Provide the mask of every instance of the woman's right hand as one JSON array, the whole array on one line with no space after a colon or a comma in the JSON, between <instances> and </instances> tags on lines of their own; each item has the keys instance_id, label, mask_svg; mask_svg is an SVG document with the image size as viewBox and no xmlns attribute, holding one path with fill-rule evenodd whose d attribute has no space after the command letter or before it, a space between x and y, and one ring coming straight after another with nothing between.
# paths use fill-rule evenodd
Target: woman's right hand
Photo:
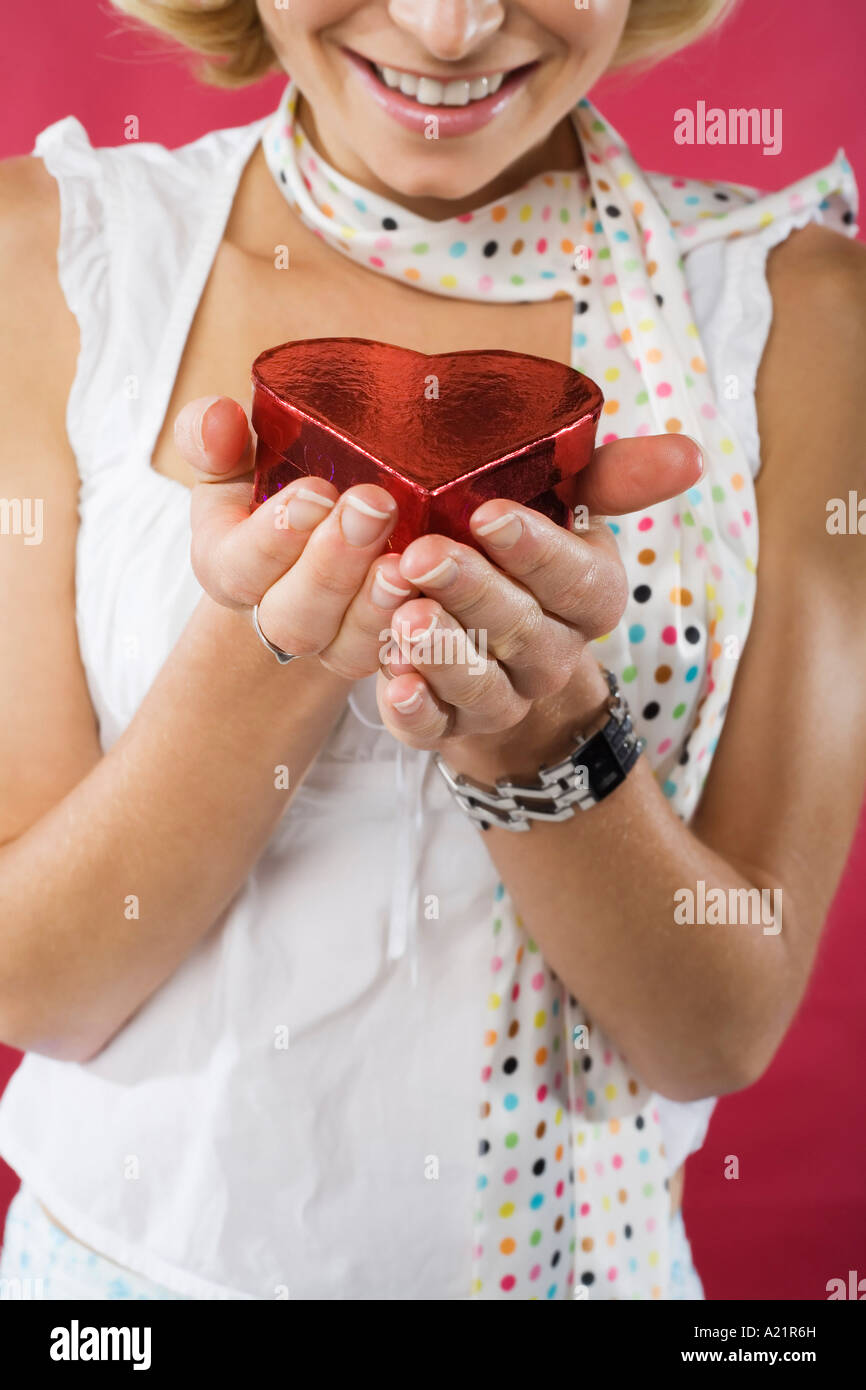
<instances>
[{"instance_id":1,"label":"woman's right hand","mask_svg":"<svg viewBox=\"0 0 866 1390\"><path fill-rule=\"evenodd\" d=\"M292 655L316 655L329 670L351 681L377 672L394 610L419 592L400 575L398 554L382 554L398 518L397 505L385 490L373 484L356 485L340 495L334 485L319 477L303 477L293 481L251 513L253 445L249 423L242 406L227 396L194 399L177 414L174 436L180 453L196 474L191 503L192 567L201 586L218 604L249 611L258 603L260 627L271 642Z\"/></svg>"}]
</instances>

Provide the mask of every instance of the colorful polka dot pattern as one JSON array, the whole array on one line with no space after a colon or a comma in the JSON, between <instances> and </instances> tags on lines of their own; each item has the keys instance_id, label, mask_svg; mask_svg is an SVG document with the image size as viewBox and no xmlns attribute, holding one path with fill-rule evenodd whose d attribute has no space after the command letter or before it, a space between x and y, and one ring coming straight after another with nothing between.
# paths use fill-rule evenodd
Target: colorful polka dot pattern
<instances>
[{"instance_id":1,"label":"colorful polka dot pattern","mask_svg":"<svg viewBox=\"0 0 866 1390\"><path fill-rule=\"evenodd\" d=\"M683 496L611 522L629 579L630 599L619 627L596 643L597 656L619 677L659 784L680 818L691 818L708 772L753 613L758 545L754 487L748 461L713 392L683 273L684 255L703 241L746 235L780 218L812 214L853 235L857 190L843 153L826 169L777 194L644 174L622 140L587 101L573 112L587 172L543 174L494 204L443 222L430 222L359 186L322 163L294 122L296 94L291 84L262 137L267 160L281 189L305 222L332 246L378 272L441 295L517 303L565 296L573 301L573 365L599 381L606 393L599 440L683 431L699 441L705 456L705 476ZM656 1105L620 1055L545 964L500 885L485 1023L472 1293L480 1298L668 1298L670 1280L668 1175Z\"/></svg>"},{"instance_id":2,"label":"colorful polka dot pattern","mask_svg":"<svg viewBox=\"0 0 866 1390\"><path fill-rule=\"evenodd\" d=\"M484 1298L628 1298L665 1296L670 1221L667 1215L669 1180L656 1099L645 1089L544 962L501 890L496 915L481 1078L479 1169L476 1198L473 1295Z\"/></svg>"},{"instance_id":3,"label":"colorful polka dot pattern","mask_svg":"<svg viewBox=\"0 0 866 1390\"><path fill-rule=\"evenodd\" d=\"M575 285L574 256L580 242L578 181L575 173L546 174L503 200L453 219L433 223L358 185L331 168L316 154L294 117L296 94L291 83L263 134L263 150L278 185L306 223L329 244L373 271L437 294L458 298L523 301L571 296Z\"/></svg>"}]
</instances>

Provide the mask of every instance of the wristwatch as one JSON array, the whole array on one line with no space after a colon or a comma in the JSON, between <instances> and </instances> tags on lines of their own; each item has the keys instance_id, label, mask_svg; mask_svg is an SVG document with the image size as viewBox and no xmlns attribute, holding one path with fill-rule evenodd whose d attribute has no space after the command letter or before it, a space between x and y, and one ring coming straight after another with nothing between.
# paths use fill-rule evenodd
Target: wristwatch
<instances>
[{"instance_id":1,"label":"wristwatch","mask_svg":"<svg viewBox=\"0 0 866 1390\"><path fill-rule=\"evenodd\" d=\"M485 786L461 774L455 774L437 753L436 765L461 809L485 831L491 827L520 832L530 830L532 821L557 822L572 818L576 808L587 810L606 798L622 783L645 747L645 740L635 736L628 707L622 697L613 673L602 667L609 691L601 727L585 734L575 734L575 748L558 763L540 767L536 783L520 783L510 778L499 778L494 786Z\"/></svg>"}]
</instances>

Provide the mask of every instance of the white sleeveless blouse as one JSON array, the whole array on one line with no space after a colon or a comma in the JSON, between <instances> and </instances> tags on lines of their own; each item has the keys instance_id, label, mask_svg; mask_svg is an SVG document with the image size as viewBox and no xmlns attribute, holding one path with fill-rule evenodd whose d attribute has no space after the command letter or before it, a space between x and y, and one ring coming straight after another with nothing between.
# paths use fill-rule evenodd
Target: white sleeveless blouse
<instances>
[{"instance_id":1,"label":"white sleeveless blouse","mask_svg":"<svg viewBox=\"0 0 866 1390\"><path fill-rule=\"evenodd\" d=\"M0 1103L0 1153L77 1239L175 1292L201 1298L458 1299L469 1297L478 1104L476 1055L489 959L488 923L497 877L480 837L454 808L427 755L402 749L378 726L373 677L363 683L232 905L179 969L93 1061L80 1065L27 1055ZM265 123L215 132L176 151L145 143L94 150L75 118L45 129L35 147L60 187L62 222L58 260L62 289L79 322L82 346L66 418L81 477L76 579L78 640L105 751L128 725L201 596L189 563L189 492L149 467L188 334L244 168ZM687 254L686 275L715 391L735 377L740 391L725 407L756 475L760 458L753 385L772 315L764 268L768 249L816 214L803 211L734 241L710 241ZM703 1140L713 1101L686 1104L659 1102L671 1174ZM420 920L411 954L406 951L407 906L437 896L439 917ZM667 205L690 193L688 183L662 179ZM725 197L742 202L750 195L728 187Z\"/></svg>"}]
</instances>

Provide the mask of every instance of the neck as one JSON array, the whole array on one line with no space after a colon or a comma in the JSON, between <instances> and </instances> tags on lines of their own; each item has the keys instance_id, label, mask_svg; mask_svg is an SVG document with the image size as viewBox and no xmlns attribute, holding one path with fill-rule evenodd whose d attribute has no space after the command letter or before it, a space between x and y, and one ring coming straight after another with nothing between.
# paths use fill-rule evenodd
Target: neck
<instances>
[{"instance_id":1,"label":"neck","mask_svg":"<svg viewBox=\"0 0 866 1390\"><path fill-rule=\"evenodd\" d=\"M474 210L511 193L536 175L555 170L579 170L583 164L582 152L574 125L569 116L560 122L542 143L526 152L506 169L467 197L454 200L440 198L406 196L378 179L356 154L329 132L324 132L308 102L299 94L295 117L317 154L341 174L377 194L430 221L445 220Z\"/></svg>"}]
</instances>

